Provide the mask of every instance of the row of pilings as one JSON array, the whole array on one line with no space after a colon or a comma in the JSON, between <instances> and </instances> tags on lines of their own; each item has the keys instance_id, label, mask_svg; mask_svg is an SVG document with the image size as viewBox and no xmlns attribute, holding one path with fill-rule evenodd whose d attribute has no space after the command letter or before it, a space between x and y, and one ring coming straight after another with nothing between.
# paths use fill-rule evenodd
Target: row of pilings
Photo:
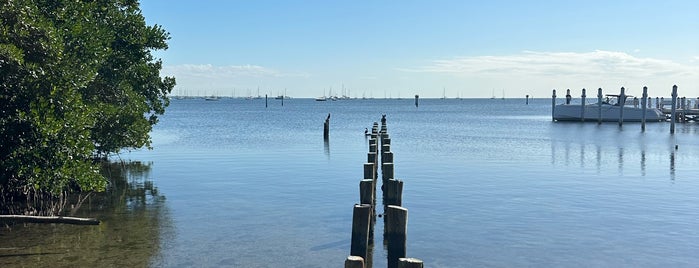
<instances>
[{"instance_id":1,"label":"row of pilings","mask_svg":"<svg viewBox=\"0 0 699 268\"><path fill-rule=\"evenodd\" d=\"M423 268L422 260L406 257L406 242L408 210L402 206L402 197L403 181L395 178L394 173L394 161L390 138L387 131L385 114L381 119L381 125L380 130L378 122L374 122L369 141L369 151L367 155L367 161L364 165L364 175L359 185L360 203L354 205L352 225L352 232L350 254L345 261L345 268L368 268L372 267L374 232L374 227L376 220L376 208L378 176L378 166L381 168L381 185L383 201L384 237L383 241L387 251L387 259L388 268Z\"/></svg>"},{"instance_id":2,"label":"row of pilings","mask_svg":"<svg viewBox=\"0 0 699 268\"><path fill-rule=\"evenodd\" d=\"M699 114L699 98L697 98L696 109L692 109L686 97L678 98L678 85L674 85L672 88L670 101L666 101L662 98L656 97L656 103L655 108L661 110L664 114L669 114L670 128L670 133L674 135L675 129L675 122L688 122L688 115L695 115ZM652 106L652 98L648 96L647 92L648 88L644 86L642 96L640 99L640 106L643 110L643 117L641 123L641 127L642 131L645 131L645 112L646 108L650 109ZM584 121L584 109L586 97L586 90L582 88L581 103L583 107L581 110L581 121ZM621 87L619 96L621 105L626 104L626 99L625 88ZM552 97L552 115L553 117L556 106L556 90L553 90ZM622 127L624 119L623 109L620 109L618 125ZM602 105L602 88L599 88L597 93L598 105ZM568 89L566 93L566 98L565 103L570 104L572 97L570 94L570 89ZM600 125L602 121L600 112L598 123ZM667 104L671 105L669 109L668 109L663 106Z\"/></svg>"}]
</instances>

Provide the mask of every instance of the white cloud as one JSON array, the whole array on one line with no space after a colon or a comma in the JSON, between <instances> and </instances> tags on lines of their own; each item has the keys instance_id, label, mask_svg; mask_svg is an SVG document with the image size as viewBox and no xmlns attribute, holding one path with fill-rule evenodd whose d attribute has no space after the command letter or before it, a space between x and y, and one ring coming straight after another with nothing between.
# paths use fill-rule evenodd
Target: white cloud
<instances>
[{"instance_id":1,"label":"white cloud","mask_svg":"<svg viewBox=\"0 0 699 268\"><path fill-rule=\"evenodd\" d=\"M446 80L451 79L473 88L480 88L480 91L474 90L473 95L485 95L488 88L497 88L523 90L536 90L538 95L542 95L554 88L593 88L602 87L610 90L624 86L636 89L645 85L663 91L674 84L683 84L685 89L693 91L699 81L699 66L695 64L685 64L663 59L637 57L623 52L597 50L585 53L571 52L547 52L525 51L517 54L498 56L477 56L435 60L424 66L399 70L417 75L440 75Z\"/></svg>"},{"instance_id":2,"label":"white cloud","mask_svg":"<svg viewBox=\"0 0 699 268\"><path fill-rule=\"evenodd\" d=\"M641 77L664 75L682 76L696 74L697 66L684 65L667 60L648 58L640 58L621 52L617 52L597 50L593 52L584 53L566 52L543 52L525 51L521 54L500 56L486 56L464 57L447 60L435 60L429 65L413 69L403 69L404 71L417 72L444 73L460 75L492 75L499 76L505 74L513 75L575 77L606 77L610 76Z\"/></svg>"}]
</instances>

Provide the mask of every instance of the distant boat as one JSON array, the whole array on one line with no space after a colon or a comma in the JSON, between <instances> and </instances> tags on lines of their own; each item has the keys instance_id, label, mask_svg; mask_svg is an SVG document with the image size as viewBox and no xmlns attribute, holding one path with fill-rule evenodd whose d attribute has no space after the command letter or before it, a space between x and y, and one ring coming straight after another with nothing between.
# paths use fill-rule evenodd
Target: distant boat
<instances>
[{"instance_id":1,"label":"distant boat","mask_svg":"<svg viewBox=\"0 0 699 268\"><path fill-rule=\"evenodd\" d=\"M315 101L327 101L327 98L324 96L320 96L322 97L317 97L316 96Z\"/></svg>"},{"instance_id":2,"label":"distant boat","mask_svg":"<svg viewBox=\"0 0 699 268\"><path fill-rule=\"evenodd\" d=\"M217 101L221 98L217 96L209 96L211 97L206 97L205 100L208 101Z\"/></svg>"},{"instance_id":3,"label":"distant boat","mask_svg":"<svg viewBox=\"0 0 699 268\"><path fill-rule=\"evenodd\" d=\"M598 121L601 116L601 121L614 122L618 121L621 114L621 109L623 109L623 122L638 122L642 121L643 113L643 108L638 105L638 103L628 102L629 98L633 99L633 96L626 95L627 101L620 105L619 99L619 95L608 95L602 103L586 104L565 104L555 105L552 115L554 120L559 121ZM645 113L645 117L646 121L651 122L666 121L666 116L660 109L654 108L646 108Z\"/></svg>"}]
</instances>

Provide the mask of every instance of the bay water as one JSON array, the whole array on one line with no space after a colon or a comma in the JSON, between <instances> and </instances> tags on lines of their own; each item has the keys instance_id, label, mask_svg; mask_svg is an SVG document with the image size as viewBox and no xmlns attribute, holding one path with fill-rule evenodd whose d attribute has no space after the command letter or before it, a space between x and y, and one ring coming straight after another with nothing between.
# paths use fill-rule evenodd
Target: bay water
<instances>
[{"instance_id":1,"label":"bay water","mask_svg":"<svg viewBox=\"0 0 699 268\"><path fill-rule=\"evenodd\" d=\"M125 178L114 198L94 199L84 205L81 216L101 218L101 226L17 225L0 230L0 266L9 267L135 266L170 267L342 267L350 249L352 206L359 201L359 184L367 157L369 142L363 131L386 114L397 179L404 180L403 205L408 211L407 256L422 259L427 267L694 267L699 259L699 123L678 124L675 135L669 133L669 123L648 123L643 133L639 123L565 123L551 122L551 99L503 99L421 99L417 108L413 99L363 99L321 102L305 99L269 100L266 108L264 99L222 99L214 102L201 99L175 99L153 131L153 150L139 150L116 155L106 174ZM382 220L377 220L372 262L375 267L386 267ZM330 138L323 140L323 122L330 113Z\"/></svg>"}]
</instances>

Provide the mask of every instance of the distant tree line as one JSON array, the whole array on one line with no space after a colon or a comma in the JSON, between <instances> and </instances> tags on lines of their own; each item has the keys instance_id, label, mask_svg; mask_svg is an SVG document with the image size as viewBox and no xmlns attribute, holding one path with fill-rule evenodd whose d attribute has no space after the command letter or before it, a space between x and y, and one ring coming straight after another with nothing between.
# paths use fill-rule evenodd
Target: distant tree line
<instances>
[{"instance_id":1,"label":"distant tree line","mask_svg":"<svg viewBox=\"0 0 699 268\"><path fill-rule=\"evenodd\" d=\"M0 214L17 213L36 213L30 204L20 212L12 205L32 203L26 201L51 200L49 215L58 213L63 199L70 192L103 191L107 185L105 177L99 173L99 160L126 148L150 147L150 131L169 103L168 96L175 84L174 77L160 77L162 62L151 55L151 51L167 49L169 34L160 25L147 26L137 0L0 0Z\"/></svg>"}]
</instances>

